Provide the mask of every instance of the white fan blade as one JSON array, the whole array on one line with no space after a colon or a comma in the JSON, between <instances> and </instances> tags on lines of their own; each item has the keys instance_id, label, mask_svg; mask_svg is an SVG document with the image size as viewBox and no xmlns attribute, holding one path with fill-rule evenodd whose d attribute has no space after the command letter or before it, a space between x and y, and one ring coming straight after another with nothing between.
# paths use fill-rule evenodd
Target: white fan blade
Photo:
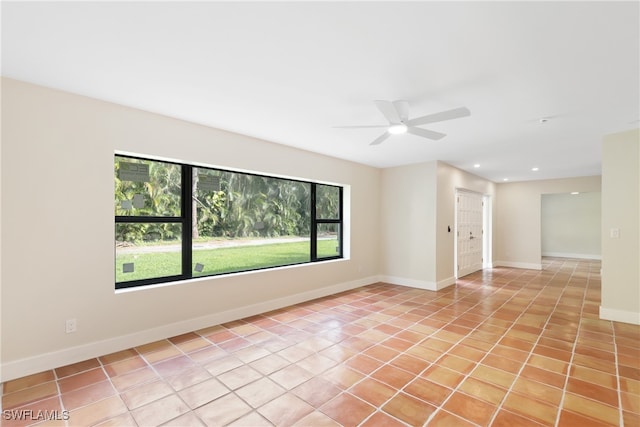
<instances>
[{"instance_id":1,"label":"white fan blade","mask_svg":"<svg viewBox=\"0 0 640 427\"><path fill-rule=\"evenodd\" d=\"M434 140L438 140L446 136L446 134L441 133L425 129L423 129L415 127L408 127L407 130L408 133Z\"/></svg>"},{"instance_id":2,"label":"white fan blade","mask_svg":"<svg viewBox=\"0 0 640 427\"><path fill-rule=\"evenodd\" d=\"M378 145L380 144L388 138L389 138L390 134L387 132L384 133L372 142L371 141L370 145Z\"/></svg>"},{"instance_id":3,"label":"white fan blade","mask_svg":"<svg viewBox=\"0 0 640 427\"><path fill-rule=\"evenodd\" d=\"M394 101L393 104L395 108L398 113L400 120L404 123L408 122L409 110L409 104L407 101L401 100L397 100L399 101Z\"/></svg>"},{"instance_id":4,"label":"white fan blade","mask_svg":"<svg viewBox=\"0 0 640 427\"><path fill-rule=\"evenodd\" d=\"M390 123L395 124L400 123L401 121L399 114L394 104L388 101L376 100L375 103L377 107L380 111Z\"/></svg>"},{"instance_id":5,"label":"white fan blade","mask_svg":"<svg viewBox=\"0 0 640 427\"><path fill-rule=\"evenodd\" d=\"M355 125L353 126L335 126L332 128L345 129L349 129L368 128L387 128L390 126L388 125Z\"/></svg>"},{"instance_id":6,"label":"white fan blade","mask_svg":"<svg viewBox=\"0 0 640 427\"><path fill-rule=\"evenodd\" d=\"M454 109L445 111L428 115L410 120L406 123L410 126L414 126L427 124L437 122L469 116L471 111L465 107L462 107Z\"/></svg>"}]
</instances>

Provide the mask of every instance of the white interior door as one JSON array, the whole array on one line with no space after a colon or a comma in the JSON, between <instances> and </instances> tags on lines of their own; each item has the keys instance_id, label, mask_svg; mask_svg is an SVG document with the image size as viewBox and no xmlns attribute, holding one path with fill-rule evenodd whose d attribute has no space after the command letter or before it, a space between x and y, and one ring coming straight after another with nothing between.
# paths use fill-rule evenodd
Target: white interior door
<instances>
[{"instance_id":1,"label":"white interior door","mask_svg":"<svg viewBox=\"0 0 640 427\"><path fill-rule=\"evenodd\" d=\"M483 263L483 197L481 194L464 191L458 191L456 197L456 204L457 258L457 277L462 277L471 273L482 269Z\"/></svg>"}]
</instances>

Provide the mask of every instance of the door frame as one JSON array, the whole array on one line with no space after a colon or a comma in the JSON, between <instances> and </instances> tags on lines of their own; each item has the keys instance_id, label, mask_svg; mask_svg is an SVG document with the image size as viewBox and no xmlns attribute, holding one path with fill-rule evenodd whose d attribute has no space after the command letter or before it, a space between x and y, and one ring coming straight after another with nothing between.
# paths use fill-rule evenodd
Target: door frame
<instances>
[{"instance_id":1,"label":"door frame","mask_svg":"<svg viewBox=\"0 0 640 427\"><path fill-rule=\"evenodd\" d=\"M484 193L483 198L483 269L493 268L492 247L492 223L492 196Z\"/></svg>"},{"instance_id":2,"label":"door frame","mask_svg":"<svg viewBox=\"0 0 640 427\"><path fill-rule=\"evenodd\" d=\"M458 195L462 192L482 196L483 209L482 210L482 248L482 269L488 268L492 268L493 264L492 259L492 247L491 243L492 223L491 195L485 194L464 188L455 188L454 197L454 276L458 280L458 233L459 229L458 222Z\"/></svg>"}]
</instances>

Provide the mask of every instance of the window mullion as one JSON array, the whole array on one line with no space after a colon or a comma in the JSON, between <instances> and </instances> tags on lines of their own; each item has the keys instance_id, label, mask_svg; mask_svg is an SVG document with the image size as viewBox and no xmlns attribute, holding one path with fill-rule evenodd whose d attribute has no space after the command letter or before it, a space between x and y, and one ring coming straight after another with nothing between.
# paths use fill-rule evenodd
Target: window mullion
<instances>
[{"instance_id":1,"label":"window mullion","mask_svg":"<svg viewBox=\"0 0 640 427\"><path fill-rule=\"evenodd\" d=\"M343 187L339 187L339 243L340 241L339 248L339 257L342 258L344 254L343 248L344 244L343 235L344 237L344 227L343 204Z\"/></svg>"},{"instance_id":2,"label":"window mullion","mask_svg":"<svg viewBox=\"0 0 640 427\"><path fill-rule=\"evenodd\" d=\"M193 199L194 195L192 185L193 185L192 174L193 167L189 165L182 165L182 246L182 273L185 278L192 278L192 241Z\"/></svg>"},{"instance_id":3,"label":"window mullion","mask_svg":"<svg viewBox=\"0 0 640 427\"><path fill-rule=\"evenodd\" d=\"M317 260L317 229L316 206L316 184L311 182L311 193L310 191L311 201L310 199L311 206L310 219L311 217L310 242L310 258L312 262Z\"/></svg>"}]
</instances>

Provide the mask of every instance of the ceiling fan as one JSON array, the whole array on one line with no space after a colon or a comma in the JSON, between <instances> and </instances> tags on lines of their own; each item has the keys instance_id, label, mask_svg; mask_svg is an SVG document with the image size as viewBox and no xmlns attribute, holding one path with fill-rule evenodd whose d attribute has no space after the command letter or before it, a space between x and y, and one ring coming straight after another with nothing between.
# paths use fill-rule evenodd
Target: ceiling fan
<instances>
[{"instance_id":1,"label":"ceiling fan","mask_svg":"<svg viewBox=\"0 0 640 427\"><path fill-rule=\"evenodd\" d=\"M400 100L391 102L382 100L375 100L375 104L388 121L388 125L341 126L336 128L387 128L385 132L369 144L372 145L378 145L384 141L392 135L407 133L434 140L438 140L446 136L445 134L417 127L417 126L432 123L453 119L469 116L471 112L466 107L462 107L444 111L412 119L408 119L409 113L409 105L407 101Z\"/></svg>"}]
</instances>

